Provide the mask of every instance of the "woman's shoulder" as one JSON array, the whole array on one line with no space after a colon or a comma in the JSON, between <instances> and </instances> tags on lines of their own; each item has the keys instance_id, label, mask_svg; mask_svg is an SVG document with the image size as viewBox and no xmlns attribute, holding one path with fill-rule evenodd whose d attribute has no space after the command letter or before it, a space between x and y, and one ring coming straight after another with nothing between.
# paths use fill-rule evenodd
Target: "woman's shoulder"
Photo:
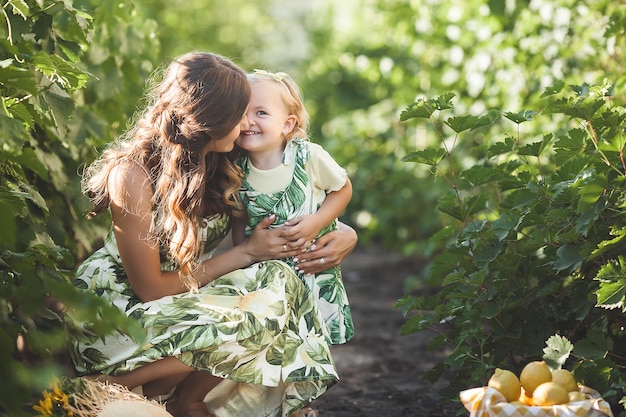
<instances>
[{"instance_id":1,"label":"woman's shoulder","mask_svg":"<svg viewBox=\"0 0 626 417\"><path fill-rule=\"evenodd\" d=\"M123 201L129 204L129 200L142 199L147 193L152 194L151 182L146 169L135 163L127 161L122 161L111 169L109 180L109 188L112 201Z\"/></svg>"}]
</instances>

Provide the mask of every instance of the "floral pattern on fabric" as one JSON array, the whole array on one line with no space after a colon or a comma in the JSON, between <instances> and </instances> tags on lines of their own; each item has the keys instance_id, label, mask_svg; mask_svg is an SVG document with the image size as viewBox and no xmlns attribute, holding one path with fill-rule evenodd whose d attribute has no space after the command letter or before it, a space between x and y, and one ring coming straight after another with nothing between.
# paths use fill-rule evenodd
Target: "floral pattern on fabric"
<instances>
[{"instance_id":1,"label":"floral pattern on fabric","mask_svg":"<svg viewBox=\"0 0 626 417\"><path fill-rule=\"evenodd\" d=\"M258 263L222 276L194 293L188 292L143 303L134 295L124 271L114 235L111 230L103 248L97 251L79 267L75 281L77 287L94 292L116 306L146 329L145 339L136 341L120 332L101 338L90 332L84 323L81 332L77 332L71 347L71 355L77 370L82 373L122 374L162 358L173 356L197 370L205 370L249 388L246 392L254 392L260 398L243 398L234 393L221 400L222 407L236 409L240 403L264 404L261 416L279 416L288 415L317 397L338 380L326 338L326 327L321 318L317 305L302 282L283 261L271 261ZM229 218L218 217L201 224L206 249L205 258L209 257L228 232L230 225ZM265 396L268 389L278 393L276 403L267 403ZM167 261L162 264L163 271L176 267Z\"/></svg>"},{"instance_id":2,"label":"floral pattern on fabric","mask_svg":"<svg viewBox=\"0 0 626 417\"><path fill-rule=\"evenodd\" d=\"M246 226L246 236L250 235L256 225L264 218L272 214L276 214L276 219L271 227L278 227L288 220L304 215L315 213L319 208L319 203L315 202L312 183L309 179L306 168L306 164L310 157L309 142L302 139L292 139L296 159L292 181L284 190L274 193L263 193L258 191L245 179L250 171L248 158L244 158L238 162L244 173L244 180L239 193L248 214L248 222ZM304 274L294 270L310 291L318 305L328 329L332 344L341 344L350 340L354 334L354 328L348 298L342 278L340 267L336 266L316 274ZM318 237L333 230L337 230L337 220L319 232ZM294 269L295 263L292 258L281 259ZM286 152L290 152L293 146L288 146ZM286 155L285 159L290 160L291 155Z\"/></svg>"}]
</instances>

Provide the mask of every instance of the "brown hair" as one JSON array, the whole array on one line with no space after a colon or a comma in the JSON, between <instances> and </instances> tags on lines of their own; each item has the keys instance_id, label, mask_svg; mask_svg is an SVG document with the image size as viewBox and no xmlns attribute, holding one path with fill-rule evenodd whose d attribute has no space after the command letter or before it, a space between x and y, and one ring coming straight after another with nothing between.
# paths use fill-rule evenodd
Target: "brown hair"
<instances>
[{"instance_id":1,"label":"brown hair","mask_svg":"<svg viewBox=\"0 0 626 417\"><path fill-rule=\"evenodd\" d=\"M190 276L196 267L202 248L198 227L201 217L238 214L241 208L236 195L241 183L241 172L232 161L232 155L210 151L203 159L200 152L211 140L224 138L241 122L249 101L250 89L245 73L231 61L217 54L201 52L191 52L176 58L165 70L159 83L159 71L152 76L147 96L148 102L133 127L104 151L101 157L85 170L83 177L83 190L92 201L93 209L88 216L92 217L106 210L110 203L109 176L114 168L125 162L136 164L146 172L153 187L153 229L150 234L160 246L166 249L170 258L180 266L182 279L190 289L198 286Z\"/></svg>"}]
</instances>

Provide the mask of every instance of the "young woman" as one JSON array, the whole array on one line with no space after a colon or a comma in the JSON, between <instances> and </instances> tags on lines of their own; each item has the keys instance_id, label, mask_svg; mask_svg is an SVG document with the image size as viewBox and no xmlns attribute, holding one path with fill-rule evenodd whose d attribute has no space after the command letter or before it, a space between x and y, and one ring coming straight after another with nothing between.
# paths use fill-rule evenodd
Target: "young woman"
<instances>
[{"instance_id":1,"label":"young woman","mask_svg":"<svg viewBox=\"0 0 626 417\"><path fill-rule=\"evenodd\" d=\"M288 416L324 392L337 378L317 306L305 287L287 264L271 260L300 253L301 268L311 273L319 270L322 257L327 264L338 264L356 246L356 234L347 226L320 240L308 251L284 235L286 230L268 229L274 218L264 219L245 242L216 256L210 256L230 229L231 219L240 215L242 208L236 195L241 183L241 171L232 163L230 153L241 130L249 129L246 112L251 91L245 73L232 62L216 54L195 52L180 56L169 65L159 83L150 91L149 102L133 128L106 150L84 173L84 190L93 202L92 217L110 208L113 224L104 245L84 262L77 271L76 285L111 302L146 329L145 339L133 340L120 332L102 338L90 331L89 323L76 323L81 329L72 345L72 357L79 374L141 390L148 398L171 393L167 409L175 416Z\"/></svg>"}]
</instances>

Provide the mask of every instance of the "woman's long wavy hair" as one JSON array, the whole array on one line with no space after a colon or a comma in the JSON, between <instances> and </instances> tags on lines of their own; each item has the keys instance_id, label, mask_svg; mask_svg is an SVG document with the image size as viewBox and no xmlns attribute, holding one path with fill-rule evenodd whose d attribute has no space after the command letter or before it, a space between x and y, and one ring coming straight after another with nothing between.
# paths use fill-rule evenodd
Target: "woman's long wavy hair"
<instances>
[{"instance_id":1,"label":"woman's long wavy hair","mask_svg":"<svg viewBox=\"0 0 626 417\"><path fill-rule=\"evenodd\" d=\"M153 222L150 240L157 243L180 268L180 275L187 287L193 290L198 285L191 275L199 265L198 260L203 248L198 226L201 218L222 215L239 215L241 208L237 195L241 182L241 172L233 162L233 155L225 153L209 152L203 159L201 151L211 140L224 138L241 122L249 102L250 88L244 72L228 59L212 53L192 52L175 59L163 72L156 72L151 79L147 97L147 105L139 115L134 126L106 149L98 160L85 169L82 181L83 191L91 200L93 208L87 217L92 217L106 210L110 203L109 177L114 169L124 164L135 164L146 172L153 187Z\"/></svg>"}]
</instances>

